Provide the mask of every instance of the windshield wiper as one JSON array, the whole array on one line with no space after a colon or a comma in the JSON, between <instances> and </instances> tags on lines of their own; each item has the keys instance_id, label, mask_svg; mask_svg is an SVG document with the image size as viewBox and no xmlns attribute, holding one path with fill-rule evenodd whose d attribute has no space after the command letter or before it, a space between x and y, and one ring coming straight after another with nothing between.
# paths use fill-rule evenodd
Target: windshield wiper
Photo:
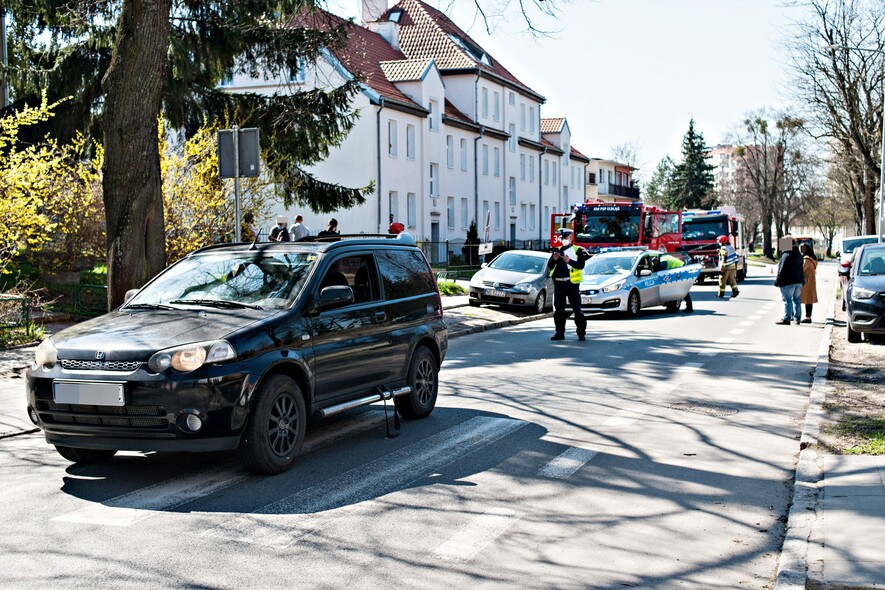
<instances>
[{"instance_id":1,"label":"windshield wiper","mask_svg":"<svg viewBox=\"0 0 885 590\"><path fill-rule=\"evenodd\" d=\"M204 299L176 299L169 302L173 304L198 305L221 308L244 308L260 310L264 308L260 306L234 301L226 300Z\"/></svg>"},{"instance_id":2,"label":"windshield wiper","mask_svg":"<svg viewBox=\"0 0 885 590\"><path fill-rule=\"evenodd\" d=\"M128 304L124 306L124 309L165 309L170 310L177 309L171 306L162 304L142 303L136 303L132 304Z\"/></svg>"}]
</instances>

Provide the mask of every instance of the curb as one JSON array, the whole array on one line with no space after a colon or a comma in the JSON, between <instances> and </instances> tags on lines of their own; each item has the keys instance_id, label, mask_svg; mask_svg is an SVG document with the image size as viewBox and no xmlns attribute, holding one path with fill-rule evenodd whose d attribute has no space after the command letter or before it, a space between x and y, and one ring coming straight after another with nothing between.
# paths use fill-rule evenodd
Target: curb
<instances>
[{"instance_id":1,"label":"curb","mask_svg":"<svg viewBox=\"0 0 885 590\"><path fill-rule=\"evenodd\" d=\"M529 322L553 317L553 312L535 315L508 320L503 320L487 324L454 331L448 331L448 337L449 339L499 328L516 325Z\"/></svg>"},{"instance_id":2,"label":"curb","mask_svg":"<svg viewBox=\"0 0 885 590\"><path fill-rule=\"evenodd\" d=\"M829 367L829 352L834 322L836 299L835 295L840 283L837 279L832 290L827 313L826 325L822 334L800 442L800 451L796 469L791 506L788 515L775 583L774 590L805 590L808 576L808 552L814 525L818 517L817 508L819 488L823 475L815 448L824 414L823 407L829 387L827 378Z\"/></svg>"}]
</instances>

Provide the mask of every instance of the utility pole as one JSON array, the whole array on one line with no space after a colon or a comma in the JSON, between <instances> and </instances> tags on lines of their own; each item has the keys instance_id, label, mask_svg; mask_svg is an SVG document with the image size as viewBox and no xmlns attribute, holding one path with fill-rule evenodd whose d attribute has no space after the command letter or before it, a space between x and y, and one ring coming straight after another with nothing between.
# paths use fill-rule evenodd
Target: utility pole
<instances>
[{"instance_id":1,"label":"utility pole","mask_svg":"<svg viewBox=\"0 0 885 590\"><path fill-rule=\"evenodd\" d=\"M6 68L8 63L7 54L7 42L6 19L5 12L0 11L0 67L2 67L2 71L0 71L0 110L4 109L9 104Z\"/></svg>"}]
</instances>

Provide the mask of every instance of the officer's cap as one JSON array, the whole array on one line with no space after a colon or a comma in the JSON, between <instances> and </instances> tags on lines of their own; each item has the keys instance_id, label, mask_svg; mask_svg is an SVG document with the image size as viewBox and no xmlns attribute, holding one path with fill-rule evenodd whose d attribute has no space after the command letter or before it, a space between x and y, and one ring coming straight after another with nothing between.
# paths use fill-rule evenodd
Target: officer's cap
<instances>
[{"instance_id":1,"label":"officer's cap","mask_svg":"<svg viewBox=\"0 0 885 590\"><path fill-rule=\"evenodd\" d=\"M558 232L561 237L571 236L573 234L573 230L572 229L564 228L560 228Z\"/></svg>"}]
</instances>

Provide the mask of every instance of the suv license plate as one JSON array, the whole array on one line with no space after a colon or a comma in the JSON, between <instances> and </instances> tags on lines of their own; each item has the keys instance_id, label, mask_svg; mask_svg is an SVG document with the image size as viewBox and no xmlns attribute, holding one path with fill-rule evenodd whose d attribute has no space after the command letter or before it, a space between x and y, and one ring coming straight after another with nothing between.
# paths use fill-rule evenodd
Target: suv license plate
<instances>
[{"instance_id":1,"label":"suv license plate","mask_svg":"<svg viewBox=\"0 0 885 590\"><path fill-rule=\"evenodd\" d=\"M507 297L507 294L503 291L492 289L486 289L485 291L485 295L489 296L500 297Z\"/></svg>"},{"instance_id":2,"label":"suv license plate","mask_svg":"<svg viewBox=\"0 0 885 590\"><path fill-rule=\"evenodd\" d=\"M55 403L64 404L110 406L125 406L125 383L78 381L54 381L53 386L53 399Z\"/></svg>"}]
</instances>

